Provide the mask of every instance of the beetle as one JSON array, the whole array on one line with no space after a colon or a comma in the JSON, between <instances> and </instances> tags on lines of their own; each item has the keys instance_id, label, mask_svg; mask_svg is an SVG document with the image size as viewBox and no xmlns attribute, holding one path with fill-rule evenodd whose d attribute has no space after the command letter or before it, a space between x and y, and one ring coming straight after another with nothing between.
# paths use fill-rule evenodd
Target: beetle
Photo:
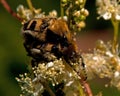
<instances>
[{"instance_id":1,"label":"beetle","mask_svg":"<svg viewBox=\"0 0 120 96\"><path fill-rule=\"evenodd\" d=\"M32 57L32 65L34 66L38 64L40 62L47 62L52 61L59 58L62 58L73 67L76 64L82 66L82 68L78 68L74 67L74 70L77 71L78 74L81 74L80 70L83 69L84 69L85 65L83 61L83 59L80 54L77 50L77 46L75 40L74 41L74 36L69 29L65 20L61 19L48 17L43 17L45 18L34 18L30 20L25 23L22 29L22 33L24 38L24 46L26 50L27 51L29 56Z\"/></svg>"}]
</instances>

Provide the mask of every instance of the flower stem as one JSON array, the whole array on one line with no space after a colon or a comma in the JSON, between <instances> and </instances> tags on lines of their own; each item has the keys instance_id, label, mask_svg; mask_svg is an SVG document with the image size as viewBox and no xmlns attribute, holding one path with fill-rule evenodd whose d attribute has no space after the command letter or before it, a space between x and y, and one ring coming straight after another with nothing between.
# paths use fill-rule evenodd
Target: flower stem
<instances>
[{"instance_id":1,"label":"flower stem","mask_svg":"<svg viewBox=\"0 0 120 96\"><path fill-rule=\"evenodd\" d=\"M82 81L82 83L85 89L87 96L93 96L92 90L91 89L89 85L86 81Z\"/></svg>"},{"instance_id":2,"label":"flower stem","mask_svg":"<svg viewBox=\"0 0 120 96\"><path fill-rule=\"evenodd\" d=\"M83 7L85 7L86 1L87 0L84 0Z\"/></svg>"},{"instance_id":3,"label":"flower stem","mask_svg":"<svg viewBox=\"0 0 120 96\"><path fill-rule=\"evenodd\" d=\"M112 47L112 51L114 54L117 53L118 41L118 36L119 26L119 22L115 20L111 20L111 21L113 25L114 31L113 42Z\"/></svg>"},{"instance_id":4,"label":"flower stem","mask_svg":"<svg viewBox=\"0 0 120 96\"><path fill-rule=\"evenodd\" d=\"M27 0L27 3L31 11L34 13L34 8L32 4L31 0Z\"/></svg>"},{"instance_id":5,"label":"flower stem","mask_svg":"<svg viewBox=\"0 0 120 96\"><path fill-rule=\"evenodd\" d=\"M0 2L3 6L13 17L17 19L21 22L23 21L23 19L17 15L18 14L14 12L6 1L7 0L0 0Z\"/></svg>"},{"instance_id":6,"label":"flower stem","mask_svg":"<svg viewBox=\"0 0 120 96\"><path fill-rule=\"evenodd\" d=\"M64 8L62 6L62 0L60 0L60 7L61 15L62 19L64 15Z\"/></svg>"}]
</instances>

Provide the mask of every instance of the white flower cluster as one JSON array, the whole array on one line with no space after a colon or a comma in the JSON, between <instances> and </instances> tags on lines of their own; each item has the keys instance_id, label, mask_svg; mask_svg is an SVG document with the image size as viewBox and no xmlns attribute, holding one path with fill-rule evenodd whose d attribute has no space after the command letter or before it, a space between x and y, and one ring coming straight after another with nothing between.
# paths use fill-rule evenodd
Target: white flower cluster
<instances>
[{"instance_id":1,"label":"white flower cluster","mask_svg":"<svg viewBox=\"0 0 120 96\"><path fill-rule=\"evenodd\" d=\"M102 41L98 41L98 42L95 49L93 53L91 53L83 54L84 61L86 65L86 69L88 77L88 79L91 79L95 77L96 75L101 78L109 78L111 80L110 83L112 85L118 88L119 90L120 88L120 59L119 54L113 54L112 51L112 46L110 42L106 44Z\"/></svg>"},{"instance_id":2,"label":"white flower cluster","mask_svg":"<svg viewBox=\"0 0 120 96\"><path fill-rule=\"evenodd\" d=\"M44 11L43 13L41 9L35 9L35 8L32 10L23 6L24 5L19 5L17 8L17 15L21 17L21 18L25 20L21 23L25 23L24 22L29 20L33 18L44 18L46 16ZM49 12L48 16L53 17L57 17L57 11L55 10L53 10Z\"/></svg>"},{"instance_id":3,"label":"white flower cluster","mask_svg":"<svg viewBox=\"0 0 120 96\"><path fill-rule=\"evenodd\" d=\"M108 20L112 18L115 20L116 20L120 21L120 0L96 0L96 3L98 7L97 9L98 13L100 16L101 17L102 17L106 20Z\"/></svg>"},{"instance_id":4,"label":"white flower cluster","mask_svg":"<svg viewBox=\"0 0 120 96\"><path fill-rule=\"evenodd\" d=\"M36 9L32 10L24 7L23 5L19 5L17 8L17 15L24 19L26 21L22 21L24 22L29 20L33 18L40 18L45 16L43 11L43 13L42 14L41 9Z\"/></svg>"},{"instance_id":5,"label":"white flower cluster","mask_svg":"<svg viewBox=\"0 0 120 96\"><path fill-rule=\"evenodd\" d=\"M63 59L56 59L56 60L51 62L45 63L39 63L38 66L33 68L33 77L31 74L25 73L24 75L20 75L20 78L16 78L16 79L20 85L21 89L22 92L20 96L45 96L46 92L48 92L50 96L56 96L56 94L61 94L61 95L60 96L66 95L64 96L85 96L83 91L83 87L80 82L80 78L79 80L77 73L68 65L67 64ZM57 91L56 89L57 87ZM62 94L60 93L64 93Z\"/></svg>"}]
</instances>

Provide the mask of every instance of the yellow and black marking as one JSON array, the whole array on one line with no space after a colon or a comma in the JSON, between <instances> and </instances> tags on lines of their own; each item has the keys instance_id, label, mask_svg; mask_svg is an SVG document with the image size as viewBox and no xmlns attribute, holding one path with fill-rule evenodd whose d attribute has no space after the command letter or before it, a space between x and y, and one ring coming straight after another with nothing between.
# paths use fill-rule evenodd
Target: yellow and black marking
<instances>
[{"instance_id":1,"label":"yellow and black marking","mask_svg":"<svg viewBox=\"0 0 120 96\"><path fill-rule=\"evenodd\" d=\"M26 50L27 51L29 56L33 58L32 62L33 61L34 61L33 65L35 65L36 62L46 61L50 61L54 59L53 57L60 58L64 58L67 63L70 64L71 64L70 62L77 64L78 67L80 67L80 71L78 68L73 68L75 71L79 73L82 78L86 79L85 65L81 56L77 50L77 46L74 40L73 41L73 36L70 31L68 27L66 22L64 20L55 18L51 18L45 17L47 18L36 18L32 19L24 24L23 29L23 33L25 41L24 42L24 46ZM81 59L80 61L79 63L79 59ZM72 64L71 66L73 67Z\"/></svg>"}]
</instances>

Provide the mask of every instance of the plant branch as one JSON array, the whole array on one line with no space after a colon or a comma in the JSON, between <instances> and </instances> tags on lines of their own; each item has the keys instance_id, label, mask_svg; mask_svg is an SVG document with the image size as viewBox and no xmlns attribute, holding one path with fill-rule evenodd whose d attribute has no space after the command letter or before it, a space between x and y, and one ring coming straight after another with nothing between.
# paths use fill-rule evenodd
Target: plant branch
<instances>
[{"instance_id":1,"label":"plant branch","mask_svg":"<svg viewBox=\"0 0 120 96\"><path fill-rule=\"evenodd\" d=\"M84 87L85 91L87 95L88 96L93 96L91 89L89 85L86 81L82 80L84 81L81 81Z\"/></svg>"},{"instance_id":2,"label":"plant branch","mask_svg":"<svg viewBox=\"0 0 120 96\"><path fill-rule=\"evenodd\" d=\"M117 46L118 42L118 36L119 26L119 22L113 19L111 19L112 25L113 23L114 33L113 42L112 49L113 53L117 53L117 49L118 45Z\"/></svg>"},{"instance_id":3,"label":"plant branch","mask_svg":"<svg viewBox=\"0 0 120 96\"><path fill-rule=\"evenodd\" d=\"M0 1L3 6L13 17L17 19L21 22L24 20L20 17L14 12L6 1L7 0L0 0Z\"/></svg>"}]
</instances>

